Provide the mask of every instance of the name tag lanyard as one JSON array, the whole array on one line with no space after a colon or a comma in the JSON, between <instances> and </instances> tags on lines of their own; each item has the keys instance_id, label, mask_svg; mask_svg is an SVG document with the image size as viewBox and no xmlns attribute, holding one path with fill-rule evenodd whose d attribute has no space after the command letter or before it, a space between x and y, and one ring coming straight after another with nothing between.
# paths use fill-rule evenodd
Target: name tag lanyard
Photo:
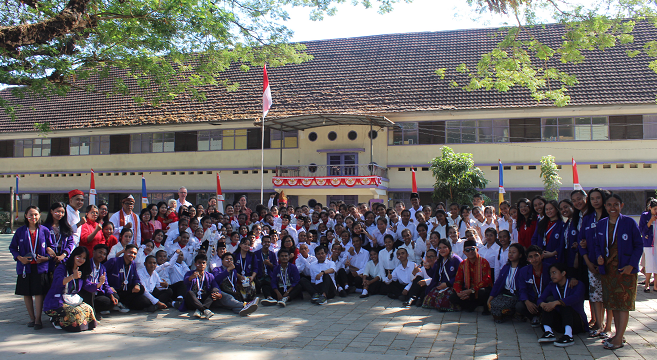
<instances>
[{"instance_id":1,"label":"name tag lanyard","mask_svg":"<svg viewBox=\"0 0 657 360\"><path fill-rule=\"evenodd\" d=\"M557 224L556 221L545 233L543 237L543 246L546 247L547 245L547 238L550 233L554 228Z\"/></svg>"},{"instance_id":2,"label":"name tag lanyard","mask_svg":"<svg viewBox=\"0 0 657 360\"><path fill-rule=\"evenodd\" d=\"M611 242L609 240L609 233L607 228L606 233L606 256L609 256L609 247L614 243L616 236L617 227L618 227L620 221L619 220L621 219L617 219L617 221L614 227Z\"/></svg>"},{"instance_id":3,"label":"name tag lanyard","mask_svg":"<svg viewBox=\"0 0 657 360\"><path fill-rule=\"evenodd\" d=\"M33 245L30 232L28 227L28 242L33 259L31 260L35 260L34 257L36 257L36 253L35 248L38 248L37 243L38 245L39 228L38 230L38 226L35 232L35 241ZM23 268L23 273L22 277L26 279L26 265L24 265Z\"/></svg>"}]
</instances>

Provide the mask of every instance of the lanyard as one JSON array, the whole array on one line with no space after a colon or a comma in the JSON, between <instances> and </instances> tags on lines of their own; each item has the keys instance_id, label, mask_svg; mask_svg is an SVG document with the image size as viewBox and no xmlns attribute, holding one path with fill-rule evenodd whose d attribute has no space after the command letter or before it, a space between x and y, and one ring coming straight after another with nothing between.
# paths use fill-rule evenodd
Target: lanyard
<instances>
[{"instance_id":1,"label":"lanyard","mask_svg":"<svg viewBox=\"0 0 657 360\"><path fill-rule=\"evenodd\" d=\"M564 230L564 247L567 251L568 249L570 244L569 243L569 230L572 219L570 219L565 223Z\"/></svg>"},{"instance_id":2,"label":"lanyard","mask_svg":"<svg viewBox=\"0 0 657 360\"><path fill-rule=\"evenodd\" d=\"M33 257L36 257L36 249L38 249L39 230L38 227L37 227L35 231L35 240L33 245L31 235L29 228L28 229L28 236L29 234L28 242L30 247L31 253ZM35 260L37 259L32 259Z\"/></svg>"},{"instance_id":3,"label":"lanyard","mask_svg":"<svg viewBox=\"0 0 657 360\"><path fill-rule=\"evenodd\" d=\"M444 274L446 278L446 282L449 282L450 280L450 278L446 270L446 267L447 259L444 259L441 265L442 269L442 273Z\"/></svg>"},{"instance_id":4,"label":"lanyard","mask_svg":"<svg viewBox=\"0 0 657 360\"><path fill-rule=\"evenodd\" d=\"M72 279L73 286L74 290L73 293L76 294L77 292L77 284L75 279ZM69 294L69 290L70 283L69 283L65 285L64 293L65 295Z\"/></svg>"},{"instance_id":5,"label":"lanyard","mask_svg":"<svg viewBox=\"0 0 657 360\"><path fill-rule=\"evenodd\" d=\"M283 284L284 292L287 292L288 287L287 268L287 266L284 270L281 266L281 277L283 281Z\"/></svg>"},{"instance_id":6,"label":"lanyard","mask_svg":"<svg viewBox=\"0 0 657 360\"><path fill-rule=\"evenodd\" d=\"M609 239L609 235L608 226L606 230L605 228L606 238L606 256L609 256L609 248L615 241L617 228L619 223L620 218L618 218L614 227L612 238L610 243Z\"/></svg>"},{"instance_id":7,"label":"lanyard","mask_svg":"<svg viewBox=\"0 0 657 360\"><path fill-rule=\"evenodd\" d=\"M61 241L62 237L61 233L55 235L54 231L51 231L51 237L55 250L55 251L57 254L61 254L60 251L60 243L62 246Z\"/></svg>"},{"instance_id":8,"label":"lanyard","mask_svg":"<svg viewBox=\"0 0 657 360\"><path fill-rule=\"evenodd\" d=\"M128 280L130 273L131 269L131 265L128 266L128 269L126 273L125 269L125 265L124 264L119 272L124 274L123 289L125 291L127 291L127 286L129 282Z\"/></svg>"},{"instance_id":9,"label":"lanyard","mask_svg":"<svg viewBox=\"0 0 657 360\"><path fill-rule=\"evenodd\" d=\"M246 259L240 256L241 272L242 276L245 276L246 266ZM248 252L247 255L248 257Z\"/></svg>"},{"instance_id":10,"label":"lanyard","mask_svg":"<svg viewBox=\"0 0 657 360\"><path fill-rule=\"evenodd\" d=\"M236 291L234 283L234 280L232 279L234 276L234 274L231 270L231 274L228 277L228 281L230 282L232 289L233 293L234 292Z\"/></svg>"},{"instance_id":11,"label":"lanyard","mask_svg":"<svg viewBox=\"0 0 657 360\"><path fill-rule=\"evenodd\" d=\"M261 254L262 257L264 273L266 275L268 275L267 265L265 264L264 263L264 262L268 257L269 256L265 257L265 253L263 250Z\"/></svg>"},{"instance_id":12,"label":"lanyard","mask_svg":"<svg viewBox=\"0 0 657 360\"><path fill-rule=\"evenodd\" d=\"M542 270L541 270L538 287L537 286L536 281L533 282L533 284L537 294L537 297L540 297L542 292L542 277L543 273ZM532 269L532 275L534 278L535 280L535 276Z\"/></svg>"},{"instance_id":13,"label":"lanyard","mask_svg":"<svg viewBox=\"0 0 657 360\"><path fill-rule=\"evenodd\" d=\"M517 267L513 268L511 267L507 276L506 283L506 287L512 294L515 292L516 288L516 281L515 276L517 271Z\"/></svg>"},{"instance_id":14,"label":"lanyard","mask_svg":"<svg viewBox=\"0 0 657 360\"><path fill-rule=\"evenodd\" d=\"M95 263L92 259L91 264L92 262L92 281L93 283L97 283L99 278L99 273L100 269L95 267Z\"/></svg>"},{"instance_id":15,"label":"lanyard","mask_svg":"<svg viewBox=\"0 0 657 360\"><path fill-rule=\"evenodd\" d=\"M202 293L203 283L204 285L205 272L203 272L202 276L196 279L198 288L197 294L197 298L200 299L201 299Z\"/></svg>"},{"instance_id":16,"label":"lanyard","mask_svg":"<svg viewBox=\"0 0 657 360\"><path fill-rule=\"evenodd\" d=\"M547 245L547 238L550 233L554 228L557 224L556 221L545 233L543 239L543 246L546 247Z\"/></svg>"},{"instance_id":17,"label":"lanyard","mask_svg":"<svg viewBox=\"0 0 657 360\"><path fill-rule=\"evenodd\" d=\"M566 284L565 284L563 296L562 296L558 285L556 285L556 289L560 298L560 299L564 299L566 297L568 286L569 280L566 280Z\"/></svg>"}]
</instances>

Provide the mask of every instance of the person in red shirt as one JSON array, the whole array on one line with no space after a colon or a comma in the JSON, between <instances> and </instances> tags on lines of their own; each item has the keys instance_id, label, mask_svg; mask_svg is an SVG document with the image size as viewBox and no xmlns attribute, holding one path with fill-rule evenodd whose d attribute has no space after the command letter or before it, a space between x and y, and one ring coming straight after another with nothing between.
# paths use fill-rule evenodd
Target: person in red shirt
<instances>
[{"instance_id":1,"label":"person in red shirt","mask_svg":"<svg viewBox=\"0 0 657 360\"><path fill-rule=\"evenodd\" d=\"M467 240L464 244L464 253L467 259L460 263L455 279L453 287L454 291L449 298L452 304L461 306L465 310L471 312L478 306L484 306L483 315L489 315L490 312L486 305L488 299L492 288L492 282L489 262L478 254L477 245L476 241L472 240Z\"/></svg>"},{"instance_id":2,"label":"person in red shirt","mask_svg":"<svg viewBox=\"0 0 657 360\"><path fill-rule=\"evenodd\" d=\"M94 205L89 205L86 209L86 222L81 226L80 239L80 246L85 246L89 251L89 253L93 253L93 248L98 244L106 244L105 239L102 232L102 228L101 224L96 222L98 218L99 212L98 207Z\"/></svg>"},{"instance_id":3,"label":"person in red shirt","mask_svg":"<svg viewBox=\"0 0 657 360\"><path fill-rule=\"evenodd\" d=\"M111 249L112 247L118 243L118 239L113 235L114 229L114 224L108 221L104 222L102 226L102 230L103 236L105 240L105 244Z\"/></svg>"},{"instance_id":4,"label":"person in red shirt","mask_svg":"<svg viewBox=\"0 0 657 360\"><path fill-rule=\"evenodd\" d=\"M517 216L517 230L518 242L526 249L532 244L531 239L535 232L538 221L537 221L535 212L531 206L531 202L526 198L523 198L518 201L517 206L518 213Z\"/></svg>"}]
</instances>

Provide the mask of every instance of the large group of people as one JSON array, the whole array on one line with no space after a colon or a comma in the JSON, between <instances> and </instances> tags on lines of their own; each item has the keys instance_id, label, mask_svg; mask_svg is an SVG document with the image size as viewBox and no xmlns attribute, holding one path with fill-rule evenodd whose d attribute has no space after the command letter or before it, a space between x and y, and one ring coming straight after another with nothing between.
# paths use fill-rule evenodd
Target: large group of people
<instances>
[{"instance_id":1,"label":"large group of people","mask_svg":"<svg viewBox=\"0 0 657 360\"><path fill-rule=\"evenodd\" d=\"M27 326L42 329L41 312L47 315L55 327L71 331L92 330L100 319L112 311L156 311L169 308L192 312L192 316L209 319L219 307L247 317L261 306L287 306L306 297L321 307L334 297L383 295L398 300L401 307L419 306L444 312L482 310L498 324L511 319L528 321L532 327L543 327L544 335L537 341L563 347L572 345L574 334L585 333L592 338L600 338L606 350L622 348L630 311L634 310L640 261L643 256L646 292L650 292L650 275L657 272L657 256L654 245L657 215L657 200L651 198L639 223L621 213L623 202L619 196L603 189L577 190L559 202L538 196L511 204L505 200L498 207L485 206L482 194L474 195L471 204L420 205L419 195L412 192L410 208L397 201L394 206L340 203L288 206L283 196L272 195L267 205L248 206L246 196L225 207L214 198L196 207L186 200L187 190L182 187L178 199L148 205L137 215L133 196L122 198L120 210L110 216L108 204L88 205L82 218L84 195L79 189L69 192L69 204L54 203L42 224L40 209L32 205L25 210L25 225L17 230L9 248L17 264L16 295L23 295L30 320ZM589 301L591 321L584 312L585 300Z\"/></svg>"}]
</instances>

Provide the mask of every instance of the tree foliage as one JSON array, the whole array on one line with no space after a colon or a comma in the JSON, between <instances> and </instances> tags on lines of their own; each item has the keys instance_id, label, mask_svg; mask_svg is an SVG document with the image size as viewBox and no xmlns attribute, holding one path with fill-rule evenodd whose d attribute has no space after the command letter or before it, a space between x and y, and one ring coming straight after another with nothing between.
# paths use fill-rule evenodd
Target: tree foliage
<instances>
[{"instance_id":1,"label":"tree foliage","mask_svg":"<svg viewBox=\"0 0 657 360\"><path fill-rule=\"evenodd\" d=\"M489 181L485 177L483 171L474 165L473 155L470 153L456 153L449 147L443 145L441 156L433 159L429 162L432 173L436 180L434 186L433 200L454 202L462 204L466 204L471 202L473 195L479 192L477 189L482 189L486 187Z\"/></svg>"},{"instance_id":2,"label":"tree foliage","mask_svg":"<svg viewBox=\"0 0 657 360\"><path fill-rule=\"evenodd\" d=\"M577 64L586 61L585 51L603 51L615 47L634 43L633 31L638 21L646 21L657 26L657 2L650 0L604 0L585 6L560 0L468 0L468 4L479 13L492 13L512 19L512 24L499 30L500 41L494 49L482 55L476 65L472 68L465 64L460 64L447 79L452 87L472 91L483 89L491 91L506 92L513 88L526 88L533 99L561 106L569 105L571 98L567 90L580 82L574 75L562 70L561 64ZM545 22L556 22L564 25L564 32L560 39L542 37L540 33ZM629 59L643 53L652 58L657 58L657 42L653 40L642 44L642 50L625 50ZM436 69L436 74L442 79L446 78L446 68ZM646 65L657 73L657 59ZM467 75L467 80L461 79L463 74Z\"/></svg>"},{"instance_id":3,"label":"tree foliage","mask_svg":"<svg viewBox=\"0 0 657 360\"><path fill-rule=\"evenodd\" d=\"M146 102L156 106L186 92L196 99L203 100L205 96L197 88L207 85L225 86L229 90L234 90L240 85L221 75L233 64L239 64L247 72L250 66L261 66L266 63L273 67L307 61L313 58L304 52L303 44L289 44L292 32L282 23L290 17L285 9L291 6L312 8L312 18L318 19L335 13L334 5L345 0L40 0L7 0L0 4L0 84L17 85L11 90L16 97L64 95L73 88L110 95L120 94L130 96L138 103ZM381 12L388 12L397 0L375 0ZM15 105L1 97L0 104L11 117L15 117ZM359 0L354 2L371 8L372 0ZM122 71L118 77L113 69Z\"/></svg>"},{"instance_id":4,"label":"tree foliage","mask_svg":"<svg viewBox=\"0 0 657 360\"><path fill-rule=\"evenodd\" d=\"M541 169L540 176L542 177L544 185L544 189L543 196L548 200L558 200L561 183L561 177L559 176L559 172L558 167L555 162L555 157L551 155L547 155L542 157L540 162L541 164Z\"/></svg>"}]
</instances>

